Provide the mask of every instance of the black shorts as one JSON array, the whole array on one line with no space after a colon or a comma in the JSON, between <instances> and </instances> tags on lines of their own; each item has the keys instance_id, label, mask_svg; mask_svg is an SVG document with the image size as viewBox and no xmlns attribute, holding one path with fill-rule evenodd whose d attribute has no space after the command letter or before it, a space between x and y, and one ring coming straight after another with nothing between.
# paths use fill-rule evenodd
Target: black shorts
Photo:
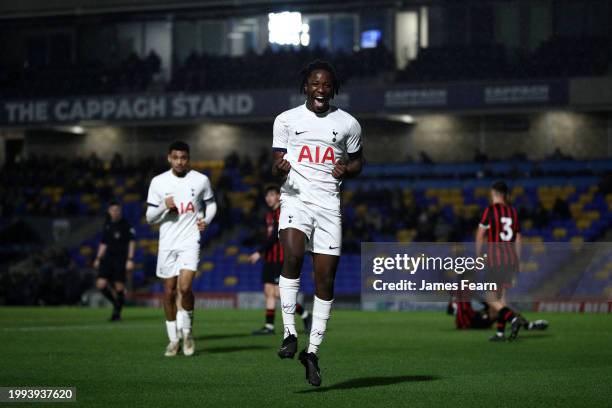
<instances>
[{"instance_id":1,"label":"black shorts","mask_svg":"<svg viewBox=\"0 0 612 408\"><path fill-rule=\"evenodd\" d=\"M106 279L111 282L120 282L125 283L126 279L126 264L127 258L121 257L106 256L102 259L100 263L99 272L98 277Z\"/></svg>"},{"instance_id":2,"label":"black shorts","mask_svg":"<svg viewBox=\"0 0 612 408\"><path fill-rule=\"evenodd\" d=\"M485 275L485 282L492 282L497 284L498 290L510 288L514 286L518 272L518 265L499 265L497 266L488 266Z\"/></svg>"},{"instance_id":3,"label":"black shorts","mask_svg":"<svg viewBox=\"0 0 612 408\"><path fill-rule=\"evenodd\" d=\"M262 283L266 284L267 283L278 285L280 276L282 269L282 263L265 262L263 267L262 274Z\"/></svg>"}]
</instances>

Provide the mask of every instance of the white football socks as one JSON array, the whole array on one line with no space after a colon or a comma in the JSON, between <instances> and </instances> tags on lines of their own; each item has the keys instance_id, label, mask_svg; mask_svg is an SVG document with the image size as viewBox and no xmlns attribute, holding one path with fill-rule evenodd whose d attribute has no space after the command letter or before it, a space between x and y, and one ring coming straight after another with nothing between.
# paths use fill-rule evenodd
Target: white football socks
<instances>
[{"instance_id":1,"label":"white football socks","mask_svg":"<svg viewBox=\"0 0 612 408\"><path fill-rule=\"evenodd\" d=\"M175 343L179 341L177 334L177 328L176 321L166 321L166 326L168 338L169 338L170 342Z\"/></svg>"},{"instance_id":2,"label":"white football socks","mask_svg":"<svg viewBox=\"0 0 612 408\"><path fill-rule=\"evenodd\" d=\"M317 353L320 345L322 342L325 334L327 323L330 317L331 308L333 303L333 299L328 301L320 299L315 296L314 301L312 317L312 325L310 333L309 344L307 351L309 353Z\"/></svg>"},{"instance_id":3,"label":"white football socks","mask_svg":"<svg viewBox=\"0 0 612 408\"><path fill-rule=\"evenodd\" d=\"M182 333L183 325L183 316L184 310L182 309L178 309L177 312L176 321L177 331L178 333Z\"/></svg>"},{"instance_id":4,"label":"white football socks","mask_svg":"<svg viewBox=\"0 0 612 408\"><path fill-rule=\"evenodd\" d=\"M191 333L193 317L193 310L183 310L182 317L182 328L183 336L184 338L190 335Z\"/></svg>"},{"instance_id":5,"label":"white football socks","mask_svg":"<svg viewBox=\"0 0 612 408\"><path fill-rule=\"evenodd\" d=\"M282 317L284 325L284 339L290 335L293 335L297 337L297 333L295 323L295 312L297 300L297 296L300 284L300 279L290 279L286 278L281 275L279 279L279 288L281 305Z\"/></svg>"}]
</instances>

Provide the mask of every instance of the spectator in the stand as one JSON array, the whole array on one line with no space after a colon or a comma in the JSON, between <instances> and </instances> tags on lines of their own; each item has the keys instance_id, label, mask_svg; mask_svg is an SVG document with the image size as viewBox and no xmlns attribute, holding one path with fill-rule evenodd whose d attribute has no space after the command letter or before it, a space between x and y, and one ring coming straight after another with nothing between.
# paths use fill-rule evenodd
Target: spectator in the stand
<instances>
[{"instance_id":1,"label":"spectator in the stand","mask_svg":"<svg viewBox=\"0 0 612 408\"><path fill-rule=\"evenodd\" d=\"M420 162L424 164L433 164L434 162L432 158L424 151L420 151L419 155L420 159Z\"/></svg>"},{"instance_id":2,"label":"spectator in the stand","mask_svg":"<svg viewBox=\"0 0 612 408\"><path fill-rule=\"evenodd\" d=\"M557 147L554 151L548 158L550 160L573 160L573 156L566 154L562 152L561 148Z\"/></svg>"},{"instance_id":3,"label":"spectator in the stand","mask_svg":"<svg viewBox=\"0 0 612 408\"><path fill-rule=\"evenodd\" d=\"M512 159L518 161L527 161L527 155L523 152L518 152L518 151L513 154Z\"/></svg>"},{"instance_id":4,"label":"spectator in the stand","mask_svg":"<svg viewBox=\"0 0 612 408\"><path fill-rule=\"evenodd\" d=\"M228 155L224 158L225 167L230 169L234 168L238 168L240 164L240 158L237 152L233 151Z\"/></svg>"},{"instance_id":5,"label":"spectator in the stand","mask_svg":"<svg viewBox=\"0 0 612 408\"><path fill-rule=\"evenodd\" d=\"M485 163L488 161L488 156L479 149L476 149L473 161L476 163L484 164Z\"/></svg>"},{"instance_id":6,"label":"spectator in the stand","mask_svg":"<svg viewBox=\"0 0 612 408\"><path fill-rule=\"evenodd\" d=\"M568 205L566 201L561 199L562 198L557 197L554 203L553 210L553 217L557 219L564 220L571 218L571 213Z\"/></svg>"},{"instance_id":7,"label":"spectator in the stand","mask_svg":"<svg viewBox=\"0 0 612 408\"><path fill-rule=\"evenodd\" d=\"M122 155L119 153L115 153L111 161L110 168L113 173L119 173L124 167L124 163Z\"/></svg>"},{"instance_id":8,"label":"spectator in the stand","mask_svg":"<svg viewBox=\"0 0 612 408\"><path fill-rule=\"evenodd\" d=\"M152 74L156 74L160 72L161 68L161 59L155 51L155 50L151 49L146 59L145 60L145 66L147 70L148 73Z\"/></svg>"},{"instance_id":9,"label":"spectator in the stand","mask_svg":"<svg viewBox=\"0 0 612 408\"><path fill-rule=\"evenodd\" d=\"M538 228L539 229L543 228L547 226L549 222L549 216L548 212L544 207L541 202L538 202L537 206L532 218L533 218L534 227Z\"/></svg>"}]
</instances>

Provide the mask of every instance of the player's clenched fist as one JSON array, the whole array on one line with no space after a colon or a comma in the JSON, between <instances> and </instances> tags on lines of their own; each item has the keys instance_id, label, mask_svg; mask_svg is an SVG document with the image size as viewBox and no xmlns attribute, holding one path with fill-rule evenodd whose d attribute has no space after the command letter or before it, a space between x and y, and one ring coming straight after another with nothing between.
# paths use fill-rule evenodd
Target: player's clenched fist
<instances>
[{"instance_id":1,"label":"player's clenched fist","mask_svg":"<svg viewBox=\"0 0 612 408\"><path fill-rule=\"evenodd\" d=\"M178 209L175 203L174 202L173 196L169 196L167 197L166 197L164 201L165 201L166 208L170 210L172 212L174 211L178 211Z\"/></svg>"},{"instance_id":2,"label":"player's clenched fist","mask_svg":"<svg viewBox=\"0 0 612 408\"><path fill-rule=\"evenodd\" d=\"M346 165L342 160L338 160L335 165L332 171L332 176L337 179L339 179L343 178L346 171L347 166Z\"/></svg>"},{"instance_id":3,"label":"player's clenched fist","mask_svg":"<svg viewBox=\"0 0 612 408\"><path fill-rule=\"evenodd\" d=\"M199 218L197 221L197 226L199 231L201 232L205 230L206 228L206 223L203 218Z\"/></svg>"},{"instance_id":4,"label":"player's clenched fist","mask_svg":"<svg viewBox=\"0 0 612 408\"><path fill-rule=\"evenodd\" d=\"M283 157L278 158L275 162L275 166L279 173L284 174L288 173L291 168L291 164Z\"/></svg>"}]
</instances>

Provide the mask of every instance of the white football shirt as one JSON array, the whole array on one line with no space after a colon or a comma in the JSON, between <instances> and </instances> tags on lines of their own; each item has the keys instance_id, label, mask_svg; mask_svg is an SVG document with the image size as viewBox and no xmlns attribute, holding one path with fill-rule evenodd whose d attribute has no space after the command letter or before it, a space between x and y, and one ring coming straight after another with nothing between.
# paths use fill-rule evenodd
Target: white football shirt
<instances>
[{"instance_id":1,"label":"white football shirt","mask_svg":"<svg viewBox=\"0 0 612 408\"><path fill-rule=\"evenodd\" d=\"M346 112L333 106L325 113L317 114L311 111L304 104L286 111L277 116L274 122L273 133L273 150L286 152L285 158L291 165L291 169L286 180L281 189L281 194L296 196L305 203L314 204L323 208L339 210L340 206L340 187L341 181L332 176L332 171L337 160L342 159L348 163L346 156L358 153L361 149L361 127L355 118Z\"/></svg>"},{"instance_id":2,"label":"white football shirt","mask_svg":"<svg viewBox=\"0 0 612 408\"><path fill-rule=\"evenodd\" d=\"M202 211L204 202L214 198L211 184L207 176L194 170L189 170L185 177L176 177L171 169L152 179L148 193L147 204L153 206L162 206L166 197L172 196L179 213L166 213L161 223L160 227L159 250L175 250L195 247L199 248L200 232L197 227L198 214Z\"/></svg>"}]
</instances>

